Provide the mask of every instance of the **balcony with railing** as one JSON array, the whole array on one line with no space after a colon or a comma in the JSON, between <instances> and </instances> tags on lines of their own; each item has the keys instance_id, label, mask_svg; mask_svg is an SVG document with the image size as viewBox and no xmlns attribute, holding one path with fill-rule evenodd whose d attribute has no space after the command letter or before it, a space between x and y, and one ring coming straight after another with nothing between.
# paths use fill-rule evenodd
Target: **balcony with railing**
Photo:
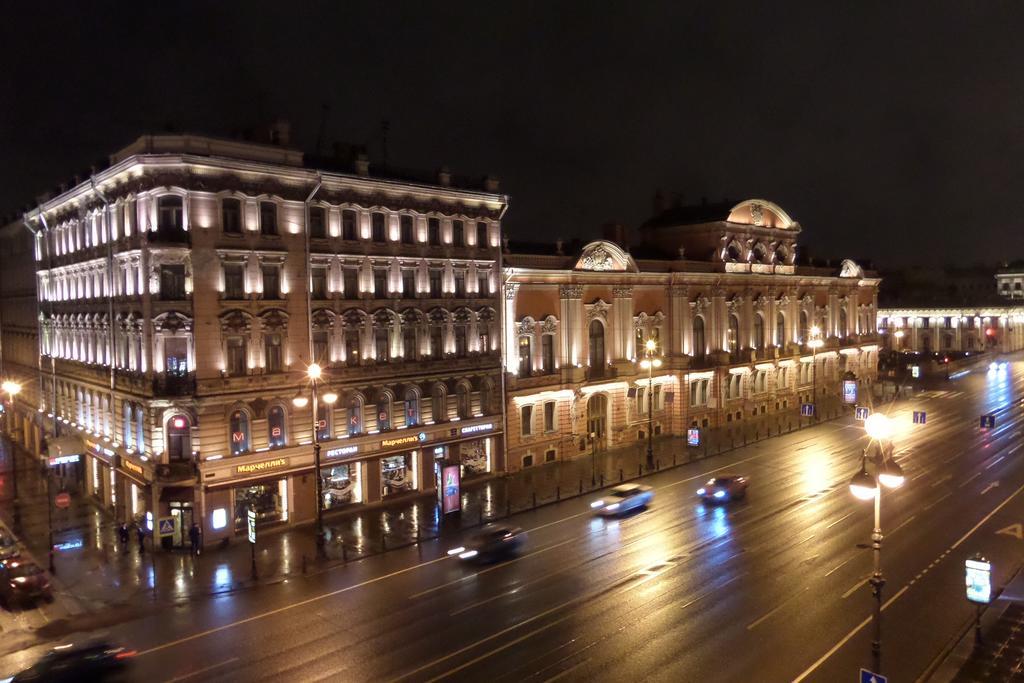
<instances>
[{"instance_id":1,"label":"balcony with railing","mask_svg":"<svg viewBox=\"0 0 1024 683\"><path fill-rule=\"evenodd\" d=\"M162 374L158 375L153 378L153 393L157 396L184 396L194 394L196 389L195 373L188 373L183 375L177 374Z\"/></svg>"}]
</instances>

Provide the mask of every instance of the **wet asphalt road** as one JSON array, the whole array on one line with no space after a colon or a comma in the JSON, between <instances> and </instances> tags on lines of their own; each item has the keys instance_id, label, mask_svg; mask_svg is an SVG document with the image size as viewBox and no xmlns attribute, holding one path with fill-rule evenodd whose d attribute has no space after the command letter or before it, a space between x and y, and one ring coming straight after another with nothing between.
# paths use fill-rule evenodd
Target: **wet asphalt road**
<instances>
[{"instance_id":1,"label":"wet asphalt road","mask_svg":"<svg viewBox=\"0 0 1024 683\"><path fill-rule=\"evenodd\" d=\"M489 566L463 565L438 544L398 551L292 581L174 607L109 629L108 635L140 651L131 677L138 680L491 680L605 680L726 681L853 680L861 666L870 666L871 550L872 504L854 500L846 489L866 440L858 422L832 423L760 443L648 478L657 493L651 509L619 520L594 519L584 498L516 516L515 522L529 531L528 547L518 560ZM903 489L884 492L882 502L884 597L882 670L893 680L914 680L974 614L963 596L963 559L981 550L994 562L996 584L1007 581L1021 561L1024 541L999 530L1024 521L1024 451L1022 445L1024 362L1016 361L1006 373L974 372L891 410L897 423L896 452L908 478ZM693 491L714 470L744 473L753 479L748 500L718 507L696 501ZM978 414L995 410L997 429L979 431ZM928 410L927 426L911 425L910 410Z\"/></svg>"}]
</instances>

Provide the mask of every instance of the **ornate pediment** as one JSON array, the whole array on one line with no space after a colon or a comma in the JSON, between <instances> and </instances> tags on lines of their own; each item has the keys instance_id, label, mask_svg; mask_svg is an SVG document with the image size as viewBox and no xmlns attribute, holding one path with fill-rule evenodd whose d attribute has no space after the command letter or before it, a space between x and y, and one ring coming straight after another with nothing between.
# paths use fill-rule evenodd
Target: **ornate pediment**
<instances>
[{"instance_id":1,"label":"ornate pediment","mask_svg":"<svg viewBox=\"0 0 1024 683\"><path fill-rule=\"evenodd\" d=\"M595 319L607 320L607 315L612 306L601 299L597 299L593 304L586 305L588 321Z\"/></svg>"},{"instance_id":2,"label":"ornate pediment","mask_svg":"<svg viewBox=\"0 0 1024 683\"><path fill-rule=\"evenodd\" d=\"M841 262L841 267L839 277L844 278L854 278L861 279L865 276L863 270L854 260L846 259Z\"/></svg>"},{"instance_id":3,"label":"ornate pediment","mask_svg":"<svg viewBox=\"0 0 1024 683\"><path fill-rule=\"evenodd\" d=\"M593 242L584 247L574 269L585 271L608 272L638 272L638 268L632 258L619 246L611 242L602 240Z\"/></svg>"}]
</instances>

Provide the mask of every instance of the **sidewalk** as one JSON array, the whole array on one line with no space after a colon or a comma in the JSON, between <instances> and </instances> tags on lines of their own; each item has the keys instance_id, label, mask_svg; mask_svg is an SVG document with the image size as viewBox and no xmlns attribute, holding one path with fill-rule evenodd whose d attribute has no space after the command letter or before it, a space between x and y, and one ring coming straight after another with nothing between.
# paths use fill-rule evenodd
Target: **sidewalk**
<instances>
[{"instance_id":1,"label":"sidewalk","mask_svg":"<svg viewBox=\"0 0 1024 683\"><path fill-rule=\"evenodd\" d=\"M241 589L257 583L273 582L325 567L317 562L313 524L261 530L256 555L257 581L252 580L250 548L242 536L223 547L208 547L199 558L184 552L152 552L149 539L144 552L140 554L133 534L127 548L120 547L115 526L105 513L75 492L69 510L53 510L55 586L61 595L71 596L85 614L92 614L107 608L173 602ZM340 563L460 532L517 512L580 495L645 474L646 442L530 468L510 475L463 482L462 511L443 520L434 496L407 498L388 505L328 513L325 517L328 564ZM655 470L670 468L810 425L808 419L791 412L757 419L751 418L705 434L701 447L687 448L681 437L662 437L653 443ZM45 568L48 549L47 500L44 479L28 454L18 451L18 484L21 503L21 539ZM9 473L13 449L5 440L0 442L0 517L13 528L13 504ZM845 414L838 404L822 407L822 421Z\"/></svg>"}]
</instances>

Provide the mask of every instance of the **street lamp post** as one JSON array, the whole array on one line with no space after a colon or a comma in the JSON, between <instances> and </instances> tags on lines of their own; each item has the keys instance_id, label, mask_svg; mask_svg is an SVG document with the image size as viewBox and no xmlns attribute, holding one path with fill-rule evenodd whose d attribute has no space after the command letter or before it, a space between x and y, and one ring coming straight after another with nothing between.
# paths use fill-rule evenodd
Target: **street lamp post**
<instances>
[{"instance_id":1,"label":"street lamp post","mask_svg":"<svg viewBox=\"0 0 1024 683\"><path fill-rule=\"evenodd\" d=\"M644 349L645 357L640 363L641 368L648 370L648 387L647 391L648 413L647 446L646 457L648 470L654 469L653 442L653 369L661 366L661 359L655 357L657 346L655 340L650 338L646 340Z\"/></svg>"},{"instance_id":2,"label":"street lamp post","mask_svg":"<svg viewBox=\"0 0 1024 683\"><path fill-rule=\"evenodd\" d=\"M316 524L315 533L316 553L317 559L326 559L326 548L323 521L323 500L321 470L321 446L319 442L318 397L317 383L322 374L322 369L318 364L314 363L307 367L307 376L311 383L313 446L316 507ZM301 393L293 399L293 404L301 408L308 404L307 399ZM328 395L334 398L326 403L332 404L338 397L332 392Z\"/></svg>"},{"instance_id":3,"label":"street lamp post","mask_svg":"<svg viewBox=\"0 0 1024 683\"><path fill-rule=\"evenodd\" d=\"M592 431L588 433L588 438L590 442L591 450L592 478L591 487L596 486L596 432Z\"/></svg>"},{"instance_id":4,"label":"street lamp post","mask_svg":"<svg viewBox=\"0 0 1024 683\"><path fill-rule=\"evenodd\" d=\"M816 376L817 372L816 363L816 352L818 348L822 347L824 343L821 337L821 329L816 325L810 328L807 344L812 351L812 392L813 420L818 422Z\"/></svg>"},{"instance_id":5,"label":"street lamp post","mask_svg":"<svg viewBox=\"0 0 1024 683\"><path fill-rule=\"evenodd\" d=\"M883 414L877 413L870 416L865 422L865 428L874 443L869 443L862 456L861 468L850 481L849 486L852 495L861 500L874 499L874 525L871 537L873 557L873 572L869 581L874 599L872 653L875 673L881 673L881 626L882 592L885 582L881 567L881 551L883 536L881 531L880 508L882 486L894 489L902 486L905 480L902 470L892 457L892 449L889 419ZM877 447L877 453L874 457L874 474L870 474L867 469L868 451L873 444Z\"/></svg>"},{"instance_id":6,"label":"street lamp post","mask_svg":"<svg viewBox=\"0 0 1024 683\"><path fill-rule=\"evenodd\" d=\"M14 526L16 531L20 531L21 522L20 509L20 503L18 493L17 460L17 456L12 442L10 452L12 467L12 479L13 483L12 487L14 511ZM21 390L21 386L16 382L8 380L0 384L0 388L11 396L11 413L6 418L9 433L12 431L14 416L14 408L16 396Z\"/></svg>"}]
</instances>

